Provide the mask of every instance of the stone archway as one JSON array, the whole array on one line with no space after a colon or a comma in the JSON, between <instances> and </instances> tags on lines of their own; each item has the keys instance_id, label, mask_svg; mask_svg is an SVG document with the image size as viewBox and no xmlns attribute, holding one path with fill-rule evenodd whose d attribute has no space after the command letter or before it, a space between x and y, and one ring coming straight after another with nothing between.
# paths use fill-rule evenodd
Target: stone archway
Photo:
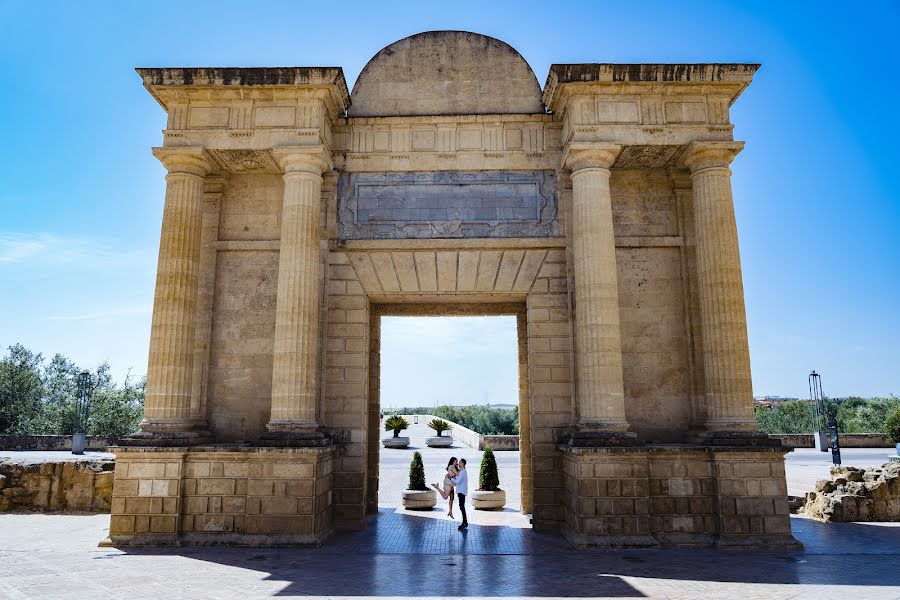
<instances>
[{"instance_id":1,"label":"stone archway","mask_svg":"<svg viewBox=\"0 0 900 600\"><path fill-rule=\"evenodd\" d=\"M495 303L459 303L455 304L409 303L371 304L369 358L368 423L366 445L366 513L371 514L378 512L381 438L384 434L378 416L382 407L380 399L381 345L381 317L406 316L449 317L454 316L511 316L516 318L516 342L518 369L518 390L517 403L519 411L519 485L521 492L521 512L529 515L533 510L532 499L531 420L528 378L528 356L527 313L524 303L499 302Z\"/></svg>"},{"instance_id":2,"label":"stone archway","mask_svg":"<svg viewBox=\"0 0 900 600\"><path fill-rule=\"evenodd\" d=\"M568 318L563 249L554 243L502 239L491 243L443 240L420 245L408 242L395 247L387 243L349 242L332 254L333 260L329 267L326 311L359 311L349 315L340 312L326 318L325 346L333 349L324 358L323 404L341 409L324 415L329 422L343 422L349 427L365 422L365 439L351 442L347 457L335 461L335 499L357 501L334 505L338 529L361 529L365 513L377 505L377 468L380 439L379 422L379 317L386 315L516 315L518 336L521 475L523 511L532 514L536 530L558 530L558 497L563 494L562 463L554 444L534 440L557 440L571 421L571 324ZM348 370L357 368L338 365L366 364L366 381L348 382ZM347 349L365 349L352 358L346 356ZM337 322L350 317L358 323Z\"/></svg>"},{"instance_id":3,"label":"stone archway","mask_svg":"<svg viewBox=\"0 0 900 600\"><path fill-rule=\"evenodd\" d=\"M110 536L114 543L319 543L336 530L362 528L372 481L367 464L371 436L373 315L382 307L524 306L534 527L560 531L578 545L792 545L783 464L784 448L755 429L740 259L729 166L744 144L734 140L728 109L750 83L758 64L639 65L589 64L552 65L543 91L523 56L500 40L463 31L421 33L392 44L370 61L350 95L339 67L137 69L146 87L168 113L163 145L153 151L168 170L151 338L145 415L140 432L123 440L117 458Z\"/></svg>"}]
</instances>

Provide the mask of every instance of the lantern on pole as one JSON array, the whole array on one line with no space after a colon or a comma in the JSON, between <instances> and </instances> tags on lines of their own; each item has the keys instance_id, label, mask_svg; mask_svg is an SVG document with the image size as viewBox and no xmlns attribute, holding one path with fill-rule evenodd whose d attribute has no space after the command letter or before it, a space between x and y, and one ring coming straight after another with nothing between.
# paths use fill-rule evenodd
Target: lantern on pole
<instances>
[{"instance_id":1,"label":"lantern on pole","mask_svg":"<svg viewBox=\"0 0 900 600\"><path fill-rule=\"evenodd\" d=\"M92 378L89 371L83 371L76 376L76 395L74 411L74 430L72 442L72 453L78 455L84 454L86 436L85 434L87 423L90 399L93 391Z\"/></svg>"},{"instance_id":2,"label":"lantern on pole","mask_svg":"<svg viewBox=\"0 0 900 600\"><path fill-rule=\"evenodd\" d=\"M821 379L820 375L813 370L809 376L810 400L812 406L813 430L814 444L816 449L822 452L827 452L829 448L823 429L824 420L823 415L824 409L822 402L824 398L822 390Z\"/></svg>"}]
</instances>

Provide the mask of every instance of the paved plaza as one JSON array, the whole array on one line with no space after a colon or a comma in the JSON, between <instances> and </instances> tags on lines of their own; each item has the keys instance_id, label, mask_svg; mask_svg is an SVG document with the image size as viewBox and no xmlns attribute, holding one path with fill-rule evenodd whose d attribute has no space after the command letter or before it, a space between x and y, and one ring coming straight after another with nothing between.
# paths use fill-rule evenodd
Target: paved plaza
<instances>
[{"instance_id":1,"label":"paved plaza","mask_svg":"<svg viewBox=\"0 0 900 600\"><path fill-rule=\"evenodd\" d=\"M471 529L462 534L445 514L445 502L429 512L405 511L397 505L414 449L422 451L429 482L439 480L449 455L469 458L474 481L482 453L462 445L449 449L426 449L424 419L409 429L410 450L382 450L380 512L369 517L364 532L336 534L319 549L260 549L213 547L99 549L97 542L108 534L109 515L0 514L0 599L92 597L169 598L250 598L285 596L336 598L597 597L630 598L809 598L900 599L900 524L821 523L797 517L791 518L794 536L804 544L804 551L631 550L627 551L572 550L561 537L533 532L519 509L518 452L496 452L502 485L509 492L510 502L503 512L470 511ZM793 493L827 474L831 456L811 450L800 450L788 455L788 480ZM880 463L887 450L845 449L843 463L866 466ZM65 453L40 453L42 460ZM1 457L20 456L25 453L2 453Z\"/></svg>"},{"instance_id":2,"label":"paved plaza","mask_svg":"<svg viewBox=\"0 0 900 600\"><path fill-rule=\"evenodd\" d=\"M558 537L538 535L528 529L477 525L478 517L466 535L456 531L447 520L404 514L383 508L379 515L369 517L366 532L337 535L319 549L260 549L209 547L118 549L97 547L97 541L106 535L109 515L75 516L51 515L0 515L0 599L123 597L139 599L302 597L343 598L378 597L386 598L553 597L678 598L697 600L705 598L900 599L900 528L891 525L823 524L793 517L793 534L806 546L804 551L726 551L692 550L580 551L567 548Z\"/></svg>"}]
</instances>

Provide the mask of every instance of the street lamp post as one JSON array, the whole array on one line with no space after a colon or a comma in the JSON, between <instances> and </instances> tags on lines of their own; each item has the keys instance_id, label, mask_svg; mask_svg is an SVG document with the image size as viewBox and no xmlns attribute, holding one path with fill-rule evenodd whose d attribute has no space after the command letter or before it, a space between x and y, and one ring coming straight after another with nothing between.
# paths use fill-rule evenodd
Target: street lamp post
<instances>
[{"instance_id":1,"label":"street lamp post","mask_svg":"<svg viewBox=\"0 0 900 600\"><path fill-rule=\"evenodd\" d=\"M813 429L814 444L816 449L822 452L828 452L829 445L825 438L825 433L823 430L823 424L822 413L824 409L821 405L824 396L822 391L821 378L819 374L812 370L809 377L810 400L812 407Z\"/></svg>"},{"instance_id":2,"label":"street lamp post","mask_svg":"<svg viewBox=\"0 0 900 600\"><path fill-rule=\"evenodd\" d=\"M86 437L85 433L88 415L90 398L92 391L92 380L90 372L83 371L77 375L76 382L76 395L74 411L74 430L72 442L72 453L78 455L84 455Z\"/></svg>"}]
</instances>

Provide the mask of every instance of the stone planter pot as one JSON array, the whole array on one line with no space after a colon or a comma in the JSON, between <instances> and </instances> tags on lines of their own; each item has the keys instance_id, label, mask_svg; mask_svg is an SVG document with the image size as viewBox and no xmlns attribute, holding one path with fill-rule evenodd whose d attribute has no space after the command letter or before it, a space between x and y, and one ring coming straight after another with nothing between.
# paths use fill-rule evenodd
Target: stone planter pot
<instances>
[{"instance_id":1,"label":"stone planter pot","mask_svg":"<svg viewBox=\"0 0 900 600\"><path fill-rule=\"evenodd\" d=\"M428 447L439 448L447 448L452 447L453 442L453 438L449 436L437 436L435 437L430 437L426 438L426 444Z\"/></svg>"},{"instance_id":2,"label":"stone planter pot","mask_svg":"<svg viewBox=\"0 0 900 600\"><path fill-rule=\"evenodd\" d=\"M506 500L506 493L504 490L490 491L480 491L476 490L470 494L469 499L471 499L473 507L477 510L500 510L505 506Z\"/></svg>"},{"instance_id":3,"label":"stone planter pot","mask_svg":"<svg viewBox=\"0 0 900 600\"><path fill-rule=\"evenodd\" d=\"M437 493L433 490L420 491L407 489L402 492L402 503L405 508L411 510L430 510L436 506L437 502Z\"/></svg>"},{"instance_id":4,"label":"stone planter pot","mask_svg":"<svg viewBox=\"0 0 900 600\"><path fill-rule=\"evenodd\" d=\"M397 437L383 438L382 442L385 448L396 449L402 449L408 447L410 443L410 437L405 437L399 436Z\"/></svg>"}]
</instances>

